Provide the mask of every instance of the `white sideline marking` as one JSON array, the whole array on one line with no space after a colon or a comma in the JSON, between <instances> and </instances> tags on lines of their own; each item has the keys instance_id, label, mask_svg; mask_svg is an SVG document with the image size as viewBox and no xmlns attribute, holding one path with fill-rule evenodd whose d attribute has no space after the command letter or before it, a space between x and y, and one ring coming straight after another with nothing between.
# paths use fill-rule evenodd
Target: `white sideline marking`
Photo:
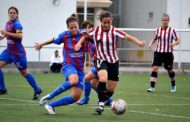
<instances>
[{"instance_id":1,"label":"white sideline marking","mask_svg":"<svg viewBox=\"0 0 190 122\"><path fill-rule=\"evenodd\" d=\"M135 113L146 114L159 116L170 117L175 118L186 119L190 119L190 117L182 116L173 115L167 114L156 113L150 112L139 111L127 110L127 112ZM144 106L148 105L146 106L150 105L152 106L154 105L173 106L173 105L177 106L181 105L180 106L186 105L184 106L188 105L189 106L190 104L127 104L130 105L139 105L143 106L146 105ZM4 98L0 98L0 100L6 100L17 101L24 102L33 103L37 103L37 101L26 100L14 99ZM98 104L93 104L81 105L73 104L69 106L83 106L91 108L97 108L92 106L96 106ZM26 106L31 105L37 105L39 104L1 104L0 106L1 106L5 105L3 106L9 105L7 106L21 105L25 106L26 105ZM106 107L103 109L110 109L110 107Z\"/></svg>"},{"instance_id":2,"label":"white sideline marking","mask_svg":"<svg viewBox=\"0 0 190 122\"><path fill-rule=\"evenodd\" d=\"M190 106L190 104L127 104L130 106ZM34 103L38 103L38 101L26 100L16 99L4 98L0 98L0 100L5 100L16 101L25 102ZM82 105L85 106L95 106L98 104L84 104L86 105ZM81 106L80 104L79 106Z\"/></svg>"},{"instance_id":3,"label":"white sideline marking","mask_svg":"<svg viewBox=\"0 0 190 122\"><path fill-rule=\"evenodd\" d=\"M175 118L188 119L190 119L190 117L182 116L171 115L167 114L153 113L140 111L129 111L127 112L136 113L147 114L161 116L170 117Z\"/></svg>"},{"instance_id":4,"label":"white sideline marking","mask_svg":"<svg viewBox=\"0 0 190 122\"><path fill-rule=\"evenodd\" d=\"M4 98L0 98L0 100L4 100L17 101L24 102L37 103L37 101L25 100L16 99Z\"/></svg>"}]
</instances>

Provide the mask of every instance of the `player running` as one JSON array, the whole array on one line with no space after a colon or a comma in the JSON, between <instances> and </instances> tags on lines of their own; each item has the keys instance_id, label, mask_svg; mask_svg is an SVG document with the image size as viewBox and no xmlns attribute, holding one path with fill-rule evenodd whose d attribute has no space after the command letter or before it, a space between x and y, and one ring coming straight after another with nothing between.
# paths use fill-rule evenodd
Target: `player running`
<instances>
[{"instance_id":1,"label":"player running","mask_svg":"<svg viewBox=\"0 0 190 122\"><path fill-rule=\"evenodd\" d=\"M25 50L22 44L22 40L23 36L22 31L23 28L20 22L19 21L18 16L19 12L17 8L15 7L10 7L8 10L9 21L6 23L6 27L5 30L0 30L0 31L2 35L0 39L1 40L5 38L7 39L7 47L0 55L0 95L7 94L7 89L4 82L4 77L3 73L1 69L8 64L14 63L19 71L20 71L21 75L25 77L28 82L32 87L34 90L34 94L33 99L38 99L38 98L42 91L40 87L37 84L35 79L32 74L28 71L27 65L27 61L26 54Z\"/></svg>"},{"instance_id":2,"label":"player running","mask_svg":"<svg viewBox=\"0 0 190 122\"><path fill-rule=\"evenodd\" d=\"M75 46L79 40L83 35L83 33L79 31L78 20L78 18L73 13L73 15L67 18L66 22L68 30L63 32L56 38L51 39L40 43L37 43L35 46L37 50L39 50L44 46L52 43L57 44L59 44L64 43L63 50L63 63L62 72L66 79L66 81L64 82L53 91L47 95L40 99L39 104L41 105L46 104L45 108L48 112L50 114L56 114L54 110L54 108L61 106L68 105L73 103L79 100L82 93L84 84L83 85L84 77L84 71L85 51L85 44L83 44L81 49L77 51L73 50ZM65 96L55 101L51 102L47 104L46 105L47 101L52 99L58 95L68 90L69 88L71 91L71 95L69 96Z\"/></svg>"},{"instance_id":3,"label":"player running","mask_svg":"<svg viewBox=\"0 0 190 122\"><path fill-rule=\"evenodd\" d=\"M86 42L86 51L89 52L91 61L91 63L90 61L91 69L85 76L85 81L84 86L85 84L84 91L84 96L81 100L77 101L78 106L79 105L88 104L88 102L90 98L91 88L93 88L97 93L97 89L96 89L98 84L98 80L97 71L95 67L94 66L94 60L96 52L95 46L93 40L94 39L91 39ZM92 22L88 20L87 20L83 22L82 25L83 32L87 34L87 32L88 32L93 29L94 26ZM106 105L110 105L110 104L112 101L112 99L111 98L106 101Z\"/></svg>"},{"instance_id":4,"label":"player running","mask_svg":"<svg viewBox=\"0 0 190 122\"><path fill-rule=\"evenodd\" d=\"M144 42L141 41L132 36L131 36L124 32L112 26L112 15L110 12L106 11L102 11L99 16L100 21L101 25L96 27L88 33L90 37L92 37L94 41L96 48L96 53L97 57L95 63L95 65L98 71L98 75L99 83L97 87L97 89L99 101L96 111L98 114L102 114L102 113L104 109L105 101L109 99L113 94L119 80L119 61L117 53L117 48L118 38L123 38L128 40L139 46L144 47ZM75 47L75 50L79 50L81 46L85 41L88 37L84 35Z\"/></svg>"}]
</instances>

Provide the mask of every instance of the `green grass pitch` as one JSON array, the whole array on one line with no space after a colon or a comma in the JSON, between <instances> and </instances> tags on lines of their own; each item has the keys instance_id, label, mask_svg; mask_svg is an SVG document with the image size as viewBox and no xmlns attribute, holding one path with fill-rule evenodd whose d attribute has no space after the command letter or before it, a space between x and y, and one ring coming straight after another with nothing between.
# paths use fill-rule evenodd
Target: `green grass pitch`
<instances>
[{"instance_id":1,"label":"green grass pitch","mask_svg":"<svg viewBox=\"0 0 190 122\"><path fill-rule=\"evenodd\" d=\"M24 78L20 74L14 73L16 74L5 74L5 80L8 90L8 95L0 95L0 122L53 122L102 122L144 122L190 122L190 75L181 74L177 74L176 80L177 88L177 93L170 93L170 85L169 78L167 74L159 74L155 93L147 93L146 90L149 86L149 74L144 74L124 73L120 75L120 80L118 86L114 95L113 94L113 99L121 98L125 100L128 104L128 108L126 113L122 115L116 115L107 107L102 115L93 115L97 102L97 97L96 93L92 90L91 98L88 105L83 106L79 106L75 104L68 106L64 106L56 108L56 115L48 115L46 111L43 107L38 104L38 101L32 101L33 92L32 88L28 84ZM34 74L35 77L39 85L43 88L43 92L41 97L49 93L60 84L64 81L64 77L60 74ZM70 91L68 91L52 99L55 100L66 95L70 95Z\"/></svg>"}]
</instances>

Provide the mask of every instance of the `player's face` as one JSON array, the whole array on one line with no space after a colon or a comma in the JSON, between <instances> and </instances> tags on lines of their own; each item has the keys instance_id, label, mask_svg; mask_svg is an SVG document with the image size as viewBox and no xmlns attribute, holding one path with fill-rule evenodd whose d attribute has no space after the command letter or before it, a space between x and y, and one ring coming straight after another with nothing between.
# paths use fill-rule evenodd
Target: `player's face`
<instances>
[{"instance_id":1,"label":"player's face","mask_svg":"<svg viewBox=\"0 0 190 122\"><path fill-rule=\"evenodd\" d=\"M105 17L107 18L102 18L101 23L102 27L104 31L109 31L110 28L112 23L112 18L110 17Z\"/></svg>"},{"instance_id":2,"label":"player's face","mask_svg":"<svg viewBox=\"0 0 190 122\"><path fill-rule=\"evenodd\" d=\"M163 16L165 17L162 17L162 27L164 28L168 27L169 22L169 18L167 16Z\"/></svg>"},{"instance_id":3,"label":"player's face","mask_svg":"<svg viewBox=\"0 0 190 122\"><path fill-rule=\"evenodd\" d=\"M14 20L18 18L18 15L15 9L10 9L8 12L9 20Z\"/></svg>"},{"instance_id":4,"label":"player's face","mask_svg":"<svg viewBox=\"0 0 190 122\"><path fill-rule=\"evenodd\" d=\"M68 25L68 29L72 35L77 35L78 30L79 26L78 28L78 23L76 22L70 22Z\"/></svg>"}]
</instances>

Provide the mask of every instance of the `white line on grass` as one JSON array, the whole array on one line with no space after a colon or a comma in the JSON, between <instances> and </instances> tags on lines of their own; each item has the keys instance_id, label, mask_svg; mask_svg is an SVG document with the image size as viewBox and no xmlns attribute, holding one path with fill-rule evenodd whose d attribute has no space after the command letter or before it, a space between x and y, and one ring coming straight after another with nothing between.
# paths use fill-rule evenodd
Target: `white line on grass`
<instances>
[{"instance_id":1,"label":"white line on grass","mask_svg":"<svg viewBox=\"0 0 190 122\"><path fill-rule=\"evenodd\" d=\"M148 112L138 111L129 111L127 112L136 113L147 114L151 115L162 116L175 118L188 119L190 119L190 117L182 116L171 115L167 114L155 113Z\"/></svg>"},{"instance_id":2,"label":"white line on grass","mask_svg":"<svg viewBox=\"0 0 190 122\"><path fill-rule=\"evenodd\" d=\"M150 112L138 111L128 110L128 112L135 113L146 114L159 116L170 117L175 118L186 119L190 119L190 117L182 116L173 115L167 114L156 113ZM37 103L37 101L26 100L14 99L4 98L0 98L0 100L9 100L13 101L26 102L33 103ZM130 105L143 105L141 106L146 105L152 105L150 106L155 105L169 105L167 106L172 105L176 105L174 106L182 105L180 106L185 105L190 105L190 104L127 104ZM9 106L14 105L12 106L17 105L39 105L37 104L1 104L0 106L5 105L11 105ZM97 105L95 104L89 104L85 105L82 105L86 107L93 108L93 109L96 107L93 107ZM78 106L80 105L73 104L71 105L69 106ZM106 107L105 109L110 109L110 107Z\"/></svg>"},{"instance_id":3,"label":"white line on grass","mask_svg":"<svg viewBox=\"0 0 190 122\"><path fill-rule=\"evenodd\" d=\"M190 106L190 104L127 104L130 106ZM26 100L16 99L4 98L0 98L0 100L7 100L14 101L27 102L34 103L38 103L38 101ZM84 106L95 106L98 104L87 104Z\"/></svg>"},{"instance_id":4,"label":"white line on grass","mask_svg":"<svg viewBox=\"0 0 190 122\"><path fill-rule=\"evenodd\" d=\"M4 98L0 98L0 100L5 100L16 101L25 102L36 103L37 101L26 100L16 99Z\"/></svg>"}]
</instances>

